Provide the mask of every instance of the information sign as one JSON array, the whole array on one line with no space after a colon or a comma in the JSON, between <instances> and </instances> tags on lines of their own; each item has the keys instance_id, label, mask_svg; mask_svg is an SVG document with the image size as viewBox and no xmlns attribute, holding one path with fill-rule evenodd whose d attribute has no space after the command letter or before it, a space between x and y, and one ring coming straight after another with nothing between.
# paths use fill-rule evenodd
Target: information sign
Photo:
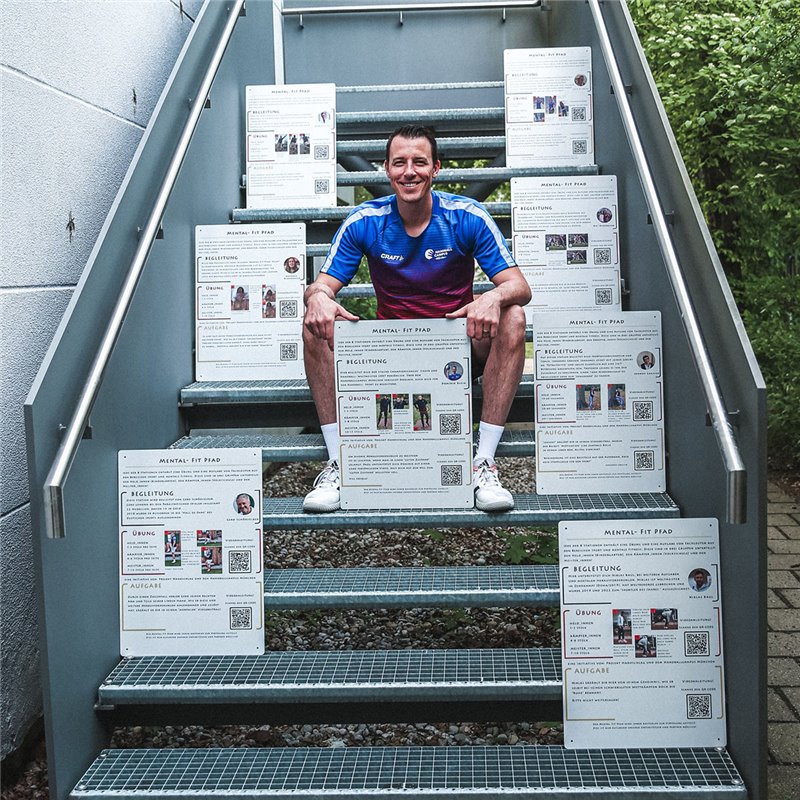
<instances>
[{"instance_id":1,"label":"information sign","mask_svg":"<svg viewBox=\"0 0 800 800\"><path fill-rule=\"evenodd\" d=\"M301 379L305 376L302 355L302 337L303 295L305 288L305 224L216 225L197 226L195 230L196 294L196 381L293 379Z\"/></svg>"},{"instance_id":2,"label":"information sign","mask_svg":"<svg viewBox=\"0 0 800 800\"><path fill-rule=\"evenodd\" d=\"M514 257L531 286L532 299L526 309L529 324L534 310L620 310L620 276L617 186L616 176L583 176L579 177L533 177L511 179L512 237Z\"/></svg>"},{"instance_id":3,"label":"information sign","mask_svg":"<svg viewBox=\"0 0 800 800\"><path fill-rule=\"evenodd\" d=\"M581 166L594 164L591 51L589 47L508 49L504 53L506 144L506 160L509 167L572 165Z\"/></svg>"},{"instance_id":4,"label":"information sign","mask_svg":"<svg viewBox=\"0 0 800 800\"><path fill-rule=\"evenodd\" d=\"M566 748L610 748L715 747L726 745L722 620L717 519L662 519L564 522L559 525L561 588L564 735Z\"/></svg>"},{"instance_id":5,"label":"information sign","mask_svg":"<svg viewBox=\"0 0 800 800\"><path fill-rule=\"evenodd\" d=\"M471 362L470 347L465 320L428 319L418 320L335 322L336 399L341 442L341 505L343 509L432 508L466 508L474 506L472 479Z\"/></svg>"},{"instance_id":6,"label":"information sign","mask_svg":"<svg viewBox=\"0 0 800 800\"><path fill-rule=\"evenodd\" d=\"M536 489L538 494L642 492L665 492L663 384L660 312L639 311L635 312L589 313L565 312L533 313L533 326L536 450Z\"/></svg>"},{"instance_id":7,"label":"information sign","mask_svg":"<svg viewBox=\"0 0 800 800\"><path fill-rule=\"evenodd\" d=\"M260 449L229 449L165 450L134 450L118 452L120 580L120 651L123 656L172 655L260 654L264 652L262 522L261 512L262 470Z\"/></svg>"},{"instance_id":8,"label":"information sign","mask_svg":"<svg viewBox=\"0 0 800 800\"><path fill-rule=\"evenodd\" d=\"M248 208L327 207L336 205L336 173L335 84L286 84L246 86L246 188Z\"/></svg>"}]
</instances>

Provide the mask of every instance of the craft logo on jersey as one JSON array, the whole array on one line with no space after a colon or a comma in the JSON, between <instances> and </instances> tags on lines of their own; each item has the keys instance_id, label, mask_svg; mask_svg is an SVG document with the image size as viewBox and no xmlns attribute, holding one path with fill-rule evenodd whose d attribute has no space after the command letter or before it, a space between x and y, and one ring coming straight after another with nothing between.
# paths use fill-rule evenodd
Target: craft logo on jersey
<instances>
[{"instance_id":1,"label":"craft logo on jersey","mask_svg":"<svg viewBox=\"0 0 800 800\"><path fill-rule=\"evenodd\" d=\"M405 258L401 255L397 255L382 253L380 257L383 261L393 263L401 261Z\"/></svg>"},{"instance_id":2,"label":"craft logo on jersey","mask_svg":"<svg viewBox=\"0 0 800 800\"><path fill-rule=\"evenodd\" d=\"M446 258L452 252L452 248L445 248L436 250L432 249L427 249L424 254L427 260L441 260Z\"/></svg>"}]
</instances>

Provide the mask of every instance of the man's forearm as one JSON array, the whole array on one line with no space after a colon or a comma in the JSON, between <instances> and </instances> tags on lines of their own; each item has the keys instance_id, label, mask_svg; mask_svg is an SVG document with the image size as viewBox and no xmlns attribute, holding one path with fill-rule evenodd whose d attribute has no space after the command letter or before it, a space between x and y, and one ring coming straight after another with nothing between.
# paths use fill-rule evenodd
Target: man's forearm
<instances>
[{"instance_id":1,"label":"man's forearm","mask_svg":"<svg viewBox=\"0 0 800 800\"><path fill-rule=\"evenodd\" d=\"M517 305L524 306L531 300L531 292L528 283L524 280L513 280L507 281L495 286L486 294L491 294L493 299L499 302L501 307L507 307L511 305Z\"/></svg>"},{"instance_id":2,"label":"man's forearm","mask_svg":"<svg viewBox=\"0 0 800 800\"><path fill-rule=\"evenodd\" d=\"M303 299L305 306L307 306L310 299L316 294L323 294L330 299L334 301L336 300L336 295L332 288L326 284L316 281L306 288Z\"/></svg>"}]
</instances>

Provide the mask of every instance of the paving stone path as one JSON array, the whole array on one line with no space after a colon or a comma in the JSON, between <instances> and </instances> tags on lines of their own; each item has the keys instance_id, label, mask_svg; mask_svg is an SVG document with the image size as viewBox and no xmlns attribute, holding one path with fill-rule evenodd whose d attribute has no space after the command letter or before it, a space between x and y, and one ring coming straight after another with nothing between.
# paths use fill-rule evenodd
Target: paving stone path
<instances>
[{"instance_id":1,"label":"paving stone path","mask_svg":"<svg viewBox=\"0 0 800 800\"><path fill-rule=\"evenodd\" d=\"M800 505L774 484L770 483L768 489L768 736L769 761L768 768L769 800L797 800L800 796Z\"/></svg>"}]
</instances>

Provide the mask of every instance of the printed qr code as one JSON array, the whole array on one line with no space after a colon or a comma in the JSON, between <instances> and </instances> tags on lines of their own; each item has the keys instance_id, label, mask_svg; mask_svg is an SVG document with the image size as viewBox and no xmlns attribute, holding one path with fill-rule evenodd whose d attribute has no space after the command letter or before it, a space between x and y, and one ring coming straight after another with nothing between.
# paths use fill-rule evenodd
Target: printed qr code
<instances>
[{"instance_id":1,"label":"printed qr code","mask_svg":"<svg viewBox=\"0 0 800 800\"><path fill-rule=\"evenodd\" d=\"M654 412L653 401L634 401L632 405L633 411L633 421L653 421L654 417Z\"/></svg>"},{"instance_id":2,"label":"printed qr code","mask_svg":"<svg viewBox=\"0 0 800 800\"><path fill-rule=\"evenodd\" d=\"M577 122L585 122L587 118L587 111L586 107L580 106L574 106L571 110L571 117L572 121Z\"/></svg>"},{"instance_id":3,"label":"printed qr code","mask_svg":"<svg viewBox=\"0 0 800 800\"><path fill-rule=\"evenodd\" d=\"M685 656L710 656L710 650L709 644L710 640L709 632L705 631L695 632L687 632L684 633Z\"/></svg>"},{"instance_id":4,"label":"printed qr code","mask_svg":"<svg viewBox=\"0 0 800 800\"><path fill-rule=\"evenodd\" d=\"M575 155L583 155L588 154L588 144L587 140L574 140L572 143L572 153Z\"/></svg>"},{"instance_id":5,"label":"printed qr code","mask_svg":"<svg viewBox=\"0 0 800 800\"><path fill-rule=\"evenodd\" d=\"M613 293L611 288L599 288L595 290L595 305L612 305Z\"/></svg>"},{"instance_id":6,"label":"printed qr code","mask_svg":"<svg viewBox=\"0 0 800 800\"><path fill-rule=\"evenodd\" d=\"M298 347L297 343L292 342L288 343L280 343L280 361L294 361L298 360Z\"/></svg>"},{"instance_id":7,"label":"printed qr code","mask_svg":"<svg viewBox=\"0 0 800 800\"><path fill-rule=\"evenodd\" d=\"M280 318L296 318L298 309L297 300L281 300L279 303L279 314Z\"/></svg>"},{"instance_id":8,"label":"printed qr code","mask_svg":"<svg viewBox=\"0 0 800 800\"><path fill-rule=\"evenodd\" d=\"M461 428L461 414L441 414L439 418L440 435L460 435L462 431Z\"/></svg>"},{"instance_id":9,"label":"printed qr code","mask_svg":"<svg viewBox=\"0 0 800 800\"><path fill-rule=\"evenodd\" d=\"M598 247L593 249L593 263L596 265L611 265L612 251L610 247Z\"/></svg>"},{"instance_id":10,"label":"printed qr code","mask_svg":"<svg viewBox=\"0 0 800 800\"><path fill-rule=\"evenodd\" d=\"M314 145L314 160L327 160L329 157L329 145Z\"/></svg>"},{"instance_id":11,"label":"printed qr code","mask_svg":"<svg viewBox=\"0 0 800 800\"><path fill-rule=\"evenodd\" d=\"M231 574L242 574L251 572L251 555L250 551L232 551L228 551L228 572Z\"/></svg>"},{"instance_id":12,"label":"printed qr code","mask_svg":"<svg viewBox=\"0 0 800 800\"><path fill-rule=\"evenodd\" d=\"M325 194L329 192L329 187L330 181L327 179L316 179L314 183L315 194Z\"/></svg>"},{"instance_id":13,"label":"printed qr code","mask_svg":"<svg viewBox=\"0 0 800 800\"><path fill-rule=\"evenodd\" d=\"M252 630L252 609L248 607L230 607L230 630Z\"/></svg>"},{"instance_id":14,"label":"printed qr code","mask_svg":"<svg viewBox=\"0 0 800 800\"><path fill-rule=\"evenodd\" d=\"M687 719L711 719L711 694L687 694Z\"/></svg>"},{"instance_id":15,"label":"printed qr code","mask_svg":"<svg viewBox=\"0 0 800 800\"><path fill-rule=\"evenodd\" d=\"M634 451L634 471L649 471L655 469L654 458L654 451Z\"/></svg>"},{"instance_id":16,"label":"printed qr code","mask_svg":"<svg viewBox=\"0 0 800 800\"><path fill-rule=\"evenodd\" d=\"M463 471L461 465L441 465L441 486L459 486L463 485Z\"/></svg>"}]
</instances>

